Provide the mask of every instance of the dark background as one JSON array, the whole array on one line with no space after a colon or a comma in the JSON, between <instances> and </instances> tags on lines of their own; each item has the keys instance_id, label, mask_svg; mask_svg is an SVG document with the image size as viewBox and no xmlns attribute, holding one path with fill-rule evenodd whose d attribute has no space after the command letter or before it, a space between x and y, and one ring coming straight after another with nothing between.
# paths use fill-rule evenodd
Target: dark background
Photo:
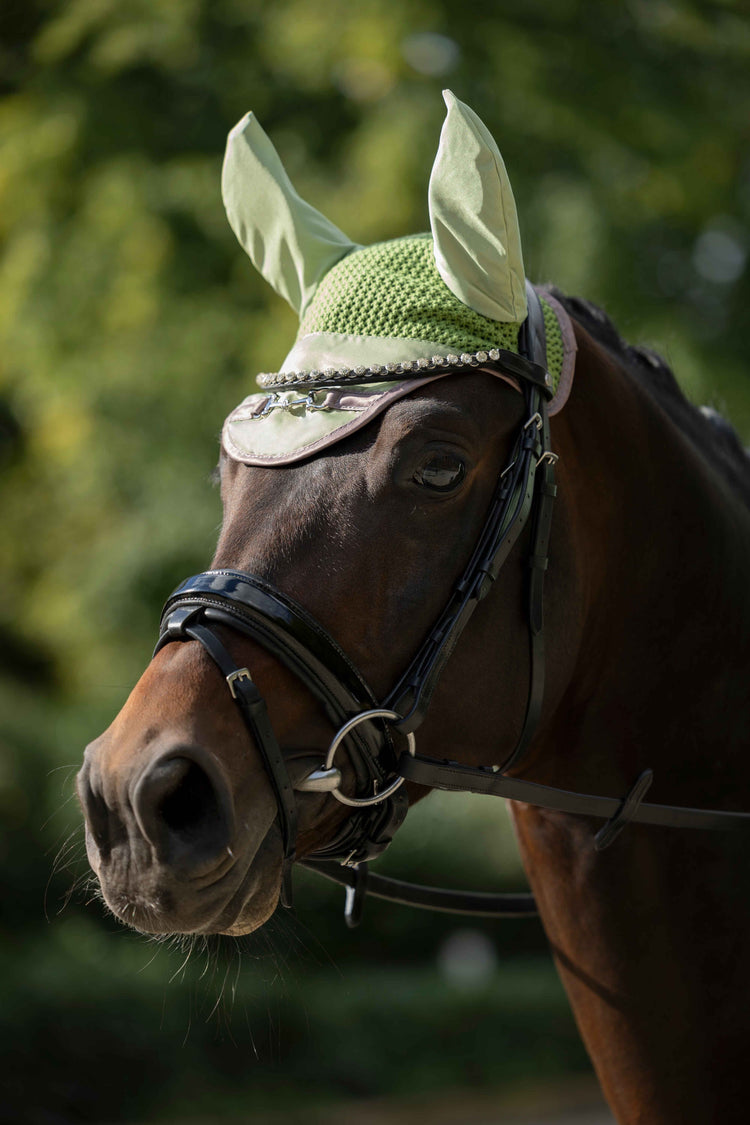
<instances>
[{"instance_id":1,"label":"dark background","mask_svg":"<svg viewBox=\"0 0 750 1125\"><path fill-rule=\"evenodd\" d=\"M750 200L750 23L744 3L655 0L526 0L461 4L445 0L67 0L6 0L0 9L0 577L0 868L2 872L0 1051L2 1120L53 1123L262 1116L265 1108L465 1087L481 1091L588 1069L537 922L472 925L374 903L353 935L342 925L340 893L300 876L297 911L242 941L157 944L111 923L88 880L72 780L84 745L111 720L148 659L162 600L179 579L208 565L220 516L218 497L209 482L222 418L252 388L255 371L275 369L296 331L294 316L254 273L228 229L218 193L225 133L250 108L256 111L302 195L361 243L426 228L426 185L444 112L440 89L447 84L482 116L501 146L516 193L528 275L604 304L626 339L654 346L672 363L689 397L718 406L750 437L750 391L746 361ZM507 820L494 804L437 798L415 811L385 867L412 877L489 887L524 885Z\"/></svg>"}]
</instances>

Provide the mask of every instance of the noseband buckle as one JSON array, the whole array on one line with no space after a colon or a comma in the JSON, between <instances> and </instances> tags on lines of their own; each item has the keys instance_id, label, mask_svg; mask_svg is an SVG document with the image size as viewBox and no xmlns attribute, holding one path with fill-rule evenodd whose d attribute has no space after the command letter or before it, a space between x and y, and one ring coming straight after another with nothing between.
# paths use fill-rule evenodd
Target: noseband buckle
<instances>
[{"instance_id":1,"label":"noseband buckle","mask_svg":"<svg viewBox=\"0 0 750 1125\"><path fill-rule=\"evenodd\" d=\"M232 696L235 700L238 698L236 685L237 681L248 681L252 684L254 683L248 669L244 667L233 671L226 676L226 681Z\"/></svg>"}]
</instances>

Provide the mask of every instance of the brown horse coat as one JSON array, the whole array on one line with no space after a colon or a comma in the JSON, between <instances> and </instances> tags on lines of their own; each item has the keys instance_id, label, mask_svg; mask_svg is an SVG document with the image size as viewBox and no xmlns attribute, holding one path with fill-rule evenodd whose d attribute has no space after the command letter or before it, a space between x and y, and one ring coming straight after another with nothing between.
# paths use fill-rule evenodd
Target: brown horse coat
<instances>
[{"instance_id":1,"label":"brown horse coat","mask_svg":"<svg viewBox=\"0 0 750 1125\"><path fill-rule=\"evenodd\" d=\"M750 625L750 527L745 466L671 386L665 373L593 338L606 335L578 305L578 359L571 399L552 425L559 485L545 608L548 646L546 705L533 747L516 771L528 778L581 791L621 795L643 769L654 769L653 801L727 809L750 809L746 714ZM591 821L520 805L514 809L523 858L579 1026L618 1121L654 1125L732 1125L747 1120L744 1060L750 1041L748 846L741 836L630 826L604 854L593 851ZM383 416L321 456L279 471L222 462L223 527L213 564L258 573L301 602L336 638L382 699L416 649L469 556L521 414L520 395L485 375L468 373L433 384L393 404ZM197 644L168 645L149 666L111 728L89 747L78 787L88 820L89 855L110 906L123 920L144 930L243 933L264 923L277 903L281 866L280 842L271 787L219 673ZM493 764L513 747L521 722L528 678L520 543L453 653L418 736L420 752L473 764ZM333 733L319 705L278 661L249 639L227 634L223 638L237 660L251 668L293 772L317 764ZM415 466L434 448L452 450L467 463L465 483L454 495L435 497L414 485ZM301 796L300 855L326 840L347 813L324 794ZM163 807L181 787L190 794L181 807L186 844L180 861L168 862Z\"/></svg>"}]
</instances>

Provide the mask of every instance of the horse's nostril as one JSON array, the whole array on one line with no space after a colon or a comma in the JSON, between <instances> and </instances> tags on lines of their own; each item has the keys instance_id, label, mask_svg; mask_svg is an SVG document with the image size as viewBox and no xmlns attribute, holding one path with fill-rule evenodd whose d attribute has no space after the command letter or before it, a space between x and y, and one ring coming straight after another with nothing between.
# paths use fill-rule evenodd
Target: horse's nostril
<instances>
[{"instance_id":1,"label":"horse's nostril","mask_svg":"<svg viewBox=\"0 0 750 1125\"><path fill-rule=\"evenodd\" d=\"M184 758L175 758L166 763L162 771L167 775L165 779L169 787L158 806L158 811L168 830L177 834L194 833L203 821L214 819L218 814L218 804L211 782L205 773L196 763Z\"/></svg>"},{"instance_id":2,"label":"horse's nostril","mask_svg":"<svg viewBox=\"0 0 750 1125\"><path fill-rule=\"evenodd\" d=\"M226 849L231 839L232 829L231 800L222 779L213 776L192 756L181 754L155 762L140 779L133 795L134 812L144 836L151 842L160 858L195 869Z\"/></svg>"}]
</instances>

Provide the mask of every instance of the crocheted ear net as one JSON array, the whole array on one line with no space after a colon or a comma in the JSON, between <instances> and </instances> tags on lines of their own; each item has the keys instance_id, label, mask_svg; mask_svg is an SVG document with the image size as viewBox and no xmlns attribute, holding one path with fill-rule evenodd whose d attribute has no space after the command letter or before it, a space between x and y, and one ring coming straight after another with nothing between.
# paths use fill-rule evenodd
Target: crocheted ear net
<instances>
[{"instance_id":1,"label":"crocheted ear net","mask_svg":"<svg viewBox=\"0 0 750 1125\"><path fill-rule=\"evenodd\" d=\"M492 346L516 351L519 325L490 320L470 308L455 297L440 276L435 264L432 235L424 234L387 241L352 251L331 268L323 278L301 321L298 340L311 333L340 333L350 335L420 340L441 345L449 351L472 352Z\"/></svg>"}]
</instances>

